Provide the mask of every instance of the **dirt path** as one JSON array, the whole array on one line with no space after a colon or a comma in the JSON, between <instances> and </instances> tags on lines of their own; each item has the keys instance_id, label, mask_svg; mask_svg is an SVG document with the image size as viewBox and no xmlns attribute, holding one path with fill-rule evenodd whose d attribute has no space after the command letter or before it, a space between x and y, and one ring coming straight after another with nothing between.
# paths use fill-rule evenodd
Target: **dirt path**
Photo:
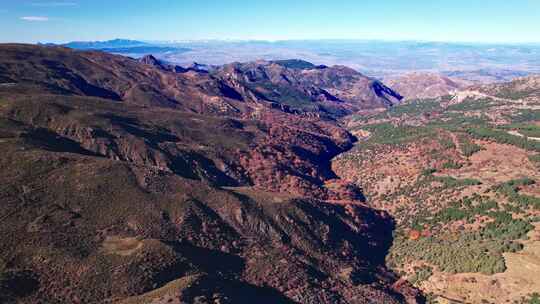
<instances>
[{"instance_id":1,"label":"dirt path","mask_svg":"<svg viewBox=\"0 0 540 304\"><path fill-rule=\"evenodd\" d=\"M512 130L507 132L508 134L524 138L528 139L526 140L540 141L540 138L538 137L527 137L524 135L518 132L519 131Z\"/></svg>"}]
</instances>

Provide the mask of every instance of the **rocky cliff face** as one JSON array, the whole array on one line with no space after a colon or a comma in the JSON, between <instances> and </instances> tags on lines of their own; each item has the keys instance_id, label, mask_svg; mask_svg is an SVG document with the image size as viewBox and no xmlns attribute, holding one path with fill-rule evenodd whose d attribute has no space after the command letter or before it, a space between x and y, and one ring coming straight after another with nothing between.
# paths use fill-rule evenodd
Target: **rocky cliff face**
<instances>
[{"instance_id":1,"label":"rocky cliff face","mask_svg":"<svg viewBox=\"0 0 540 304\"><path fill-rule=\"evenodd\" d=\"M402 303L422 300L415 289L397 282L397 277L384 267L384 257L391 242L392 218L363 204L361 190L338 179L330 168L330 159L349 148L355 139L332 119L357 107L386 105L383 97L367 101L348 98L345 92L366 89L366 96L390 96L393 91L346 68L289 68L273 63L256 63L246 69L233 64L211 72L188 71L180 73L165 68L150 58L140 61L98 52L78 52L63 48L5 44L0 47L0 145L0 196L4 202L0 207L0 300L7 302L90 303L161 303L169 301L193 303ZM345 105L336 112L301 109L281 97L290 91L296 102L318 106ZM22 281L28 289L18 289Z\"/></svg>"}]
</instances>

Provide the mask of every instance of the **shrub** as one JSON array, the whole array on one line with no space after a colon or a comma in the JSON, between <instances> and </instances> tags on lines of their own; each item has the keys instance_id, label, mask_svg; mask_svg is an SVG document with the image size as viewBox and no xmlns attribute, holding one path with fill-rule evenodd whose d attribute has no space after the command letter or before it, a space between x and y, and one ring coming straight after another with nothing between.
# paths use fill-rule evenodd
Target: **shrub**
<instances>
[{"instance_id":1,"label":"shrub","mask_svg":"<svg viewBox=\"0 0 540 304\"><path fill-rule=\"evenodd\" d=\"M525 208L531 207L537 210L540 210L540 198L532 196L519 194L520 188L524 186L535 184L535 181L529 178L524 178L520 179L514 180L495 186L494 190L506 196L509 200L512 203Z\"/></svg>"},{"instance_id":2,"label":"shrub","mask_svg":"<svg viewBox=\"0 0 540 304\"><path fill-rule=\"evenodd\" d=\"M539 137L540 139L540 126L534 125L532 124L523 123L519 124L513 124L506 126L505 125L505 129L517 130L518 132L527 137Z\"/></svg>"},{"instance_id":3,"label":"shrub","mask_svg":"<svg viewBox=\"0 0 540 304\"><path fill-rule=\"evenodd\" d=\"M519 114L512 116L509 117L512 122L515 123L522 123L527 122L536 121L540 120L540 110L522 109Z\"/></svg>"},{"instance_id":4,"label":"shrub","mask_svg":"<svg viewBox=\"0 0 540 304\"><path fill-rule=\"evenodd\" d=\"M455 162L456 161L451 160L443 164L442 168L445 169L459 169L463 167L463 164Z\"/></svg>"},{"instance_id":5,"label":"shrub","mask_svg":"<svg viewBox=\"0 0 540 304\"><path fill-rule=\"evenodd\" d=\"M480 185L483 184L479 181L475 179L456 179L452 177L446 176L443 177L435 176L432 178L436 181L441 182L445 185L445 188L461 187L466 186L471 186Z\"/></svg>"},{"instance_id":6,"label":"shrub","mask_svg":"<svg viewBox=\"0 0 540 304\"><path fill-rule=\"evenodd\" d=\"M439 140L439 142L442 148L446 150L456 149L456 146L454 142L451 137L446 136L442 136Z\"/></svg>"},{"instance_id":7,"label":"shrub","mask_svg":"<svg viewBox=\"0 0 540 304\"><path fill-rule=\"evenodd\" d=\"M423 266L421 267L415 267L415 274L408 280L413 284L418 284L429 279L433 274L433 270L431 267L427 266Z\"/></svg>"},{"instance_id":8,"label":"shrub","mask_svg":"<svg viewBox=\"0 0 540 304\"><path fill-rule=\"evenodd\" d=\"M464 156L469 157L478 152L482 150L482 147L474 143L464 134L460 134L459 133L458 138L460 149L461 151Z\"/></svg>"},{"instance_id":9,"label":"shrub","mask_svg":"<svg viewBox=\"0 0 540 304\"><path fill-rule=\"evenodd\" d=\"M523 249L523 245L514 241L523 238L535 227L527 220L513 218L511 213L500 210L500 206L496 201L482 197L478 195L464 198L441 210L431 217L428 212L419 212L412 221L412 227L421 231L429 227L433 234L416 239L412 239L406 234L398 234L395 239L388 258L396 265L401 265L414 261L423 261L436 266L442 271L451 273L478 272L488 274L503 272L506 268L502 254L506 252L516 252ZM487 216L493 220L479 230L459 233L445 231L443 228L449 223L462 220L467 221L475 220L478 215ZM533 182L529 179L521 179L507 183L507 187L528 184Z\"/></svg>"},{"instance_id":10,"label":"shrub","mask_svg":"<svg viewBox=\"0 0 540 304\"><path fill-rule=\"evenodd\" d=\"M422 176L429 176L437 172L437 170L433 168L426 168L428 169L424 169L421 173Z\"/></svg>"},{"instance_id":11,"label":"shrub","mask_svg":"<svg viewBox=\"0 0 540 304\"><path fill-rule=\"evenodd\" d=\"M416 116L424 114L442 110L440 103L440 101L436 100L428 99L430 100L416 100L405 103L392 108L387 112L388 116L395 117L400 117L405 115Z\"/></svg>"},{"instance_id":12,"label":"shrub","mask_svg":"<svg viewBox=\"0 0 540 304\"><path fill-rule=\"evenodd\" d=\"M390 254L388 258L398 265L402 265L409 262L421 260L437 266L442 271L449 273L462 273L471 272L489 274L504 272L506 268L501 252L507 250L508 244L495 240L488 240L478 241L481 237L475 233L465 233L460 235L445 234L438 237L428 237L417 240L411 240L405 237L401 236L396 237Z\"/></svg>"},{"instance_id":13,"label":"shrub","mask_svg":"<svg viewBox=\"0 0 540 304\"><path fill-rule=\"evenodd\" d=\"M416 140L420 138L431 136L435 136L437 132L434 128L428 127L400 126L395 126L389 123L383 123L381 124L376 124L364 126L364 128L371 132L372 135L369 141L371 143L391 145L394 145L406 143Z\"/></svg>"},{"instance_id":14,"label":"shrub","mask_svg":"<svg viewBox=\"0 0 540 304\"><path fill-rule=\"evenodd\" d=\"M449 111L470 112L470 111L483 110L492 106L491 105L492 100L490 99L484 99L480 100L474 99L467 99L462 102L457 104L451 105L446 109Z\"/></svg>"},{"instance_id":15,"label":"shrub","mask_svg":"<svg viewBox=\"0 0 540 304\"><path fill-rule=\"evenodd\" d=\"M505 131L502 131L489 128L485 126L481 127L473 128L468 129L468 134L476 138L483 139L488 139L493 140L499 143L513 145L520 148L527 150L540 152L540 141L529 140L526 138L513 135L509 134Z\"/></svg>"},{"instance_id":16,"label":"shrub","mask_svg":"<svg viewBox=\"0 0 540 304\"><path fill-rule=\"evenodd\" d=\"M540 304L540 293L536 292L532 294L529 297L522 302L525 304Z\"/></svg>"},{"instance_id":17,"label":"shrub","mask_svg":"<svg viewBox=\"0 0 540 304\"><path fill-rule=\"evenodd\" d=\"M538 155L533 155L529 156L529 160L533 163L540 167L540 154L536 154Z\"/></svg>"}]
</instances>

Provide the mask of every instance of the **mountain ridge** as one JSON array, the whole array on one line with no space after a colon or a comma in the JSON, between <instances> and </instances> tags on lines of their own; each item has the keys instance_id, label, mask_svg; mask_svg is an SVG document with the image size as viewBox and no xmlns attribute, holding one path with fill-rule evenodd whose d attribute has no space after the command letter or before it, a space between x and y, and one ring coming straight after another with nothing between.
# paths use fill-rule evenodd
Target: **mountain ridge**
<instances>
[{"instance_id":1,"label":"mountain ridge","mask_svg":"<svg viewBox=\"0 0 540 304\"><path fill-rule=\"evenodd\" d=\"M0 144L4 153L0 158L0 194L6 203L1 206L0 292L3 301L37 303L125 301L158 303L168 300L205 303L252 303L262 299L274 303L369 303L375 301L390 303L421 303L422 295L385 268L384 257L391 243L393 220L384 212L373 210L364 203L361 189L339 180L330 167L330 159L351 147L355 138L337 123L338 114L324 118L279 106L279 99L269 101L253 92L262 92L251 88L238 92L253 74L235 73L239 78L221 78L224 70L214 73L165 71L156 66L125 57L98 52L81 52L64 48L21 45L0 45L0 79L10 85L0 85ZM29 282L27 290L20 294L14 288L20 281ZM279 68L293 76L305 76ZM319 103L308 98L301 102Z\"/></svg>"},{"instance_id":2,"label":"mountain ridge","mask_svg":"<svg viewBox=\"0 0 540 304\"><path fill-rule=\"evenodd\" d=\"M107 48L126 47L145 46L150 44L145 42L135 40L125 39L121 39L117 38L117 39L108 40L104 41L74 41L62 44L60 45L62 46L77 49L96 49Z\"/></svg>"}]
</instances>

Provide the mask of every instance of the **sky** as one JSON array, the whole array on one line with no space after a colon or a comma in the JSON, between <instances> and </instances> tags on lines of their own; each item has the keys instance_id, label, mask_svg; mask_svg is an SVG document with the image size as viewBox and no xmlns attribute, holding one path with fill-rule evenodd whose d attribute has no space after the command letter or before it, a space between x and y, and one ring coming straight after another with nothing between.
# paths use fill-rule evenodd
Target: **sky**
<instances>
[{"instance_id":1,"label":"sky","mask_svg":"<svg viewBox=\"0 0 540 304\"><path fill-rule=\"evenodd\" d=\"M211 39L266 40L357 39L488 42L500 42L504 43L527 42L540 43L540 0L332 0L113 0L0 0L0 42L55 42L104 40L118 38L145 40L204 40Z\"/></svg>"}]
</instances>

